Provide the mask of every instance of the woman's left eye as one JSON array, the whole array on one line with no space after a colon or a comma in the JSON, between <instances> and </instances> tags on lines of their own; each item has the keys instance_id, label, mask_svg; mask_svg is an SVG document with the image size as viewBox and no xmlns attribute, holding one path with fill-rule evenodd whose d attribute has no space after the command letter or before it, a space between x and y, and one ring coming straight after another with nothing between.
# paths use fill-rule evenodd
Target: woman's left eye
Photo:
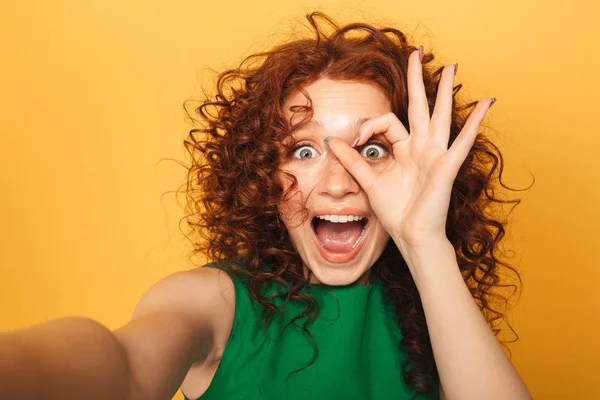
<instances>
[{"instance_id":1,"label":"woman's left eye","mask_svg":"<svg viewBox=\"0 0 600 400\"><path fill-rule=\"evenodd\" d=\"M293 153L293 157L298 158L304 160L311 159L317 156L318 154L314 148L313 148L309 145L300 145L295 148Z\"/></svg>"},{"instance_id":2,"label":"woman's left eye","mask_svg":"<svg viewBox=\"0 0 600 400\"><path fill-rule=\"evenodd\" d=\"M384 157L387 152L386 147L380 144L371 143L364 146L360 151L361 156L370 159L379 159Z\"/></svg>"}]
</instances>

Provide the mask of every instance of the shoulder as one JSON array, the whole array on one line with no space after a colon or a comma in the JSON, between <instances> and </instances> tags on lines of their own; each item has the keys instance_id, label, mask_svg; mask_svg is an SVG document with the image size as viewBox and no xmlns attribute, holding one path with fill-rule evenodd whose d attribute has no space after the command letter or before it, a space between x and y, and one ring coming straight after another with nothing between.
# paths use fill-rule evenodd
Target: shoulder
<instances>
[{"instance_id":1,"label":"shoulder","mask_svg":"<svg viewBox=\"0 0 600 400\"><path fill-rule=\"evenodd\" d=\"M233 282L225 272L214 268L203 267L175 273L162 279L150 288L142 297L138 303L129 322L114 332L128 358L132 383L140 392L147 393L150 398L164 398L174 387L178 386L185 375L192 367L211 364L214 357L227 341L233 325L235 310L235 292ZM156 356L160 356L161 362L157 362Z\"/></svg>"},{"instance_id":2,"label":"shoulder","mask_svg":"<svg viewBox=\"0 0 600 400\"><path fill-rule=\"evenodd\" d=\"M137 306L134 315L149 310L159 310L164 308L175 309L182 311L208 312L209 306L227 307L227 304L235 305L235 293L232 279L225 271L204 266L185 271L177 272L162 279L152 286L143 296Z\"/></svg>"},{"instance_id":3,"label":"shoulder","mask_svg":"<svg viewBox=\"0 0 600 400\"><path fill-rule=\"evenodd\" d=\"M152 286L143 296L138 303L134 312L133 319L153 314L167 314L180 317L186 321L192 331L197 332L194 336L201 337L207 334L213 338L209 351L213 352L223 345L222 341L228 337L233 325L235 313L235 289L232 279L228 273L220 269L203 266L185 271L177 272L162 279Z\"/></svg>"}]
</instances>

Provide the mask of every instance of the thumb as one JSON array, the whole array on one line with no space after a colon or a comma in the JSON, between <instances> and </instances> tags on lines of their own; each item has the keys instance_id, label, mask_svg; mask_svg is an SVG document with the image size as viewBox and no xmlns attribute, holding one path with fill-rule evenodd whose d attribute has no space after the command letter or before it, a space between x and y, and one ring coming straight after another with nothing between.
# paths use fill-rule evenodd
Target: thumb
<instances>
[{"instance_id":1,"label":"thumb","mask_svg":"<svg viewBox=\"0 0 600 400\"><path fill-rule=\"evenodd\" d=\"M338 159L341 164L356 180L363 189L367 192L369 192L375 180L376 174L364 158L353 148L340 138L329 136L324 139L324 141L332 152Z\"/></svg>"}]
</instances>

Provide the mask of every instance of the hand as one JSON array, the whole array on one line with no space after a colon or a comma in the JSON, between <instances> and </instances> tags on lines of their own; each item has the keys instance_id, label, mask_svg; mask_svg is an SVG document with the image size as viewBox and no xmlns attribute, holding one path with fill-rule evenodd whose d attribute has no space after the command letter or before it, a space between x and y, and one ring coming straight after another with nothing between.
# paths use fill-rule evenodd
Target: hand
<instances>
[{"instance_id":1,"label":"hand","mask_svg":"<svg viewBox=\"0 0 600 400\"><path fill-rule=\"evenodd\" d=\"M444 67L439 85L434 111L431 119L422 74L422 66L417 50L409 56L408 74L409 116L410 135L394 113L389 113L370 119L361 126L355 143L352 147L339 138L329 138L328 146L347 171L354 176L367 195L372 209L384 227L396 242L400 241L409 248L419 248L441 239L447 240L445 228L453 183L477 136L482 120L495 99L487 99L480 101L472 112L459 135L448 150L452 109L452 96L455 71L454 64ZM353 147L366 143L370 137L381 132L392 145L393 161L382 170L375 170Z\"/></svg>"}]
</instances>

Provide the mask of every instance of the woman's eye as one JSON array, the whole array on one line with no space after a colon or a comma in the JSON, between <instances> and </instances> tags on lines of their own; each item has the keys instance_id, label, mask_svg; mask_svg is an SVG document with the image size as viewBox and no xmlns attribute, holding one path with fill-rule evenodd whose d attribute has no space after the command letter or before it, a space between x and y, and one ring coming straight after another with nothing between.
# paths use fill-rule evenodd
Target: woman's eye
<instances>
[{"instance_id":1,"label":"woman's eye","mask_svg":"<svg viewBox=\"0 0 600 400\"><path fill-rule=\"evenodd\" d=\"M317 156L318 154L315 149L310 146L306 145L301 145L303 146L298 147L294 150L293 157L305 160L310 159Z\"/></svg>"},{"instance_id":2,"label":"woman's eye","mask_svg":"<svg viewBox=\"0 0 600 400\"><path fill-rule=\"evenodd\" d=\"M383 145L373 144L367 144L361 149L360 154L364 157L368 158L369 159L376 159L383 158L387 151L387 150Z\"/></svg>"}]
</instances>

